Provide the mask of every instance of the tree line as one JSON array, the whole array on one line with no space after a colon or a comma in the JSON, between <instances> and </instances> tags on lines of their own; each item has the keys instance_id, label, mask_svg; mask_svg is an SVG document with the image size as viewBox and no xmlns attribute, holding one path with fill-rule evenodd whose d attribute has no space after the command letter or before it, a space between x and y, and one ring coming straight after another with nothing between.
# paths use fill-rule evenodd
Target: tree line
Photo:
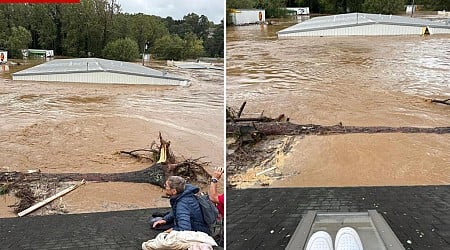
<instances>
[{"instance_id":1,"label":"tree line","mask_svg":"<svg viewBox=\"0 0 450 250\"><path fill-rule=\"evenodd\" d=\"M405 6L413 3L413 0L227 0L226 5L227 9L252 8L258 8L265 9L266 17L281 17L287 15L285 7L309 7L311 13L324 14L340 14L354 12L379 13L384 14L397 14L405 12ZM422 10L436 11L439 10L450 10L450 0L415 0L413 4L423 6Z\"/></svg>"},{"instance_id":2,"label":"tree line","mask_svg":"<svg viewBox=\"0 0 450 250\"><path fill-rule=\"evenodd\" d=\"M175 20L171 17L164 18L152 15L123 13L119 4L114 0L81 0L79 4L0 4L0 11L0 49L8 50L10 57L21 58L20 49L32 48L39 49L53 49L56 55L72 57L99 57L120 60L133 61L140 57L140 53L150 53L157 58L178 60L189 58L197 58L201 56L220 57L224 55L223 24L213 24L206 16L193 13L188 14L181 20Z\"/></svg>"}]
</instances>

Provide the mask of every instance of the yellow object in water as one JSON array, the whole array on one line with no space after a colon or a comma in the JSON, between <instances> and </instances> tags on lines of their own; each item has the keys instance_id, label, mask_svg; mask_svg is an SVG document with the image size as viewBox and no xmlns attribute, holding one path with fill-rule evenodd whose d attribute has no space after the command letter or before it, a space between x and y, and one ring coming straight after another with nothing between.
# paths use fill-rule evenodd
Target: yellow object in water
<instances>
[{"instance_id":1,"label":"yellow object in water","mask_svg":"<svg viewBox=\"0 0 450 250\"><path fill-rule=\"evenodd\" d=\"M426 35L430 35L430 31L429 31L428 27L422 27L422 31L421 34L422 36Z\"/></svg>"},{"instance_id":2,"label":"yellow object in water","mask_svg":"<svg viewBox=\"0 0 450 250\"><path fill-rule=\"evenodd\" d=\"M161 147L160 153L160 157L157 163L165 163L167 159L166 147L165 145Z\"/></svg>"}]
</instances>

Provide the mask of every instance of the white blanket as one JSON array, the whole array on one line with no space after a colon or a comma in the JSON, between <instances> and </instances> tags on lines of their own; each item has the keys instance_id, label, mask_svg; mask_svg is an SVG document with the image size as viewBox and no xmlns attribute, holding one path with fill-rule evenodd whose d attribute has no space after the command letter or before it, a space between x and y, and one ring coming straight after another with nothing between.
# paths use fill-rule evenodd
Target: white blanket
<instances>
[{"instance_id":1,"label":"white blanket","mask_svg":"<svg viewBox=\"0 0 450 250\"><path fill-rule=\"evenodd\" d=\"M218 246L214 239L205 233L201 232L187 231L174 231L172 230L169 234L164 232L157 235L156 238L142 243L142 249L145 250L173 249L178 250L184 250L199 245L199 243L204 243L210 246L210 250L214 246Z\"/></svg>"}]
</instances>

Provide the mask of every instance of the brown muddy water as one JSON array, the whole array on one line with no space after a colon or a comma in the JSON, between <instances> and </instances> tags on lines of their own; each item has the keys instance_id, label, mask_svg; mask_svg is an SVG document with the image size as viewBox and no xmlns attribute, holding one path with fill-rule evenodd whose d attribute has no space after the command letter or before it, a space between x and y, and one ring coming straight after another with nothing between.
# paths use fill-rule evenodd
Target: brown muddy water
<instances>
[{"instance_id":1,"label":"brown muddy water","mask_svg":"<svg viewBox=\"0 0 450 250\"><path fill-rule=\"evenodd\" d=\"M429 98L450 99L450 36L370 37L324 37L277 40L276 32L296 22L282 20L273 25L258 25L227 28L227 106L238 108L244 100L248 102L244 112L258 114L264 111L265 116L276 117L280 114L288 115L293 123L331 125L339 124L361 126L402 126L429 127L450 126L450 106L438 105L424 101ZM271 187L300 186L350 186L450 184L450 134L350 134L350 135L310 136L295 138L294 147L285 155L280 155L276 161L277 171L283 178L271 181ZM239 178L255 174L250 169ZM240 187L253 187L252 183L241 183Z\"/></svg>"},{"instance_id":2,"label":"brown muddy water","mask_svg":"<svg viewBox=\"0 0 450 250\"><path fill-rule=\"evenodd\" d=\"M209 172L215 167L223 165L223 140L224 78L223 71L205 70L180 70L159 65L150 65L154 68L163 68L170 72L190 79L192 85L188 87L155 87L144 85L119 85L28 82L0 79L0 171L25 171L39 169L43 172L61 173L68 172L91 172L106 173L131 171L149 167L149 162L141 162L115 153L121 150L149 148L153 141L158 141L158 132L162 133L163 138L171 141L171 147L176 156L191 158L205 157L202 161L211 162ZM88 183L62 198L62 205L71 213L91 212L169 206L168 200L161 198L163 189L147 184L112 183ZM0 217L15 216L9 206L15 203L13 196L0 196Z\"/></svg>"}]
</instances>

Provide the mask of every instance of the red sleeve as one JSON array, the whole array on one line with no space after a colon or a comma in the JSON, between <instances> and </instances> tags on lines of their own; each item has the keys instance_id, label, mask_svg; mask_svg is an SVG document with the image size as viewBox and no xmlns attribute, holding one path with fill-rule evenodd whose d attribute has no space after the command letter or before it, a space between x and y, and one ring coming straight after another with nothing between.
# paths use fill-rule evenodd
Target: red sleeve
<instances>
[{"instance_id":1,"label":"red sleeve","mask_svg":"<svg viewBox=\"0 0 450 250\"><path fill-rule=\"evenodd\" d=\"M218 202L217 207L219 211L219 212L222 216L223 218L224 216L224 194L222 194L218 196L218 198L219 204Z\"/></svg>"}]
</instances>

